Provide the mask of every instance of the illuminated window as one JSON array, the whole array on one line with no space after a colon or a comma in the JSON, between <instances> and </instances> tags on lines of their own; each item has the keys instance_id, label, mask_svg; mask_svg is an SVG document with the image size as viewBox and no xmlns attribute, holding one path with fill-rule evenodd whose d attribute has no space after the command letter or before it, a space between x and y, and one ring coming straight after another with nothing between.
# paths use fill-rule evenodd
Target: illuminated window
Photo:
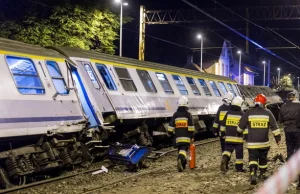
<instances>
[{"instance_id":1,"label":"illuminated window","mask_svg":"<svg viewBox=\"0 0 300 194\"><path fill-rule=\"evenodd\" d=\"M32 60L25 58L9 56L7 56L6 59L8 65L13 77L18 90L21 94L37 94L35 95L41 94L45 94L45 90L38 74L35 66Z\"/></svg>"},{"instance_id":2,"label":"illuminated window","mask_svg":"<svg viewBox=\"0 0 300 194\"><path fill-rule=\"evenodd\" d=\"M220 97L221 95L221 94L218 88L217 87L217 86L214 81L209 81L212 88L216 96Z\"/></svg>"},{"instance_id":3,"label":"illuminated window","mask_svg":"<svg viewBox=\"0 0 300 194\"><path fill-rule=\"evenodd\" d=\"M184 85L184 84L181 79L180 76L174 75L172 75L173 78L181 94L186 95L188 95L188 91L187 91L185 86Z\"/></svg>"},{"instance_id":4,"label":"illuminated window","mask_svg":"<svg viewBox=\"0 0 300 194\"><path fill-rule=\"evenodd\" d=\"M175 93L174 92L166 76L164 75L166 74L160 73L156 73L156 75L162 86L165 92L166 93L171 94Z\"/></svg>"},{"instance_id":5,"label":"illuminated window","mask_svg":"<svg viewBox=\"0 0 300 194\"><path fill-rule=\"evenodd\" d=\"M117 90L117 88L108 70L106 66L102 64L96 64L96 66L102 78L103 79L106 86L109 90Z\"/></svg>"},{"instance_id":6,"label":"illuminated window","mask_svg":"<svg viewBox=\"0 0 300 194\"><path fill-rule=\"evenodd\" d=\"M63 77L61 72L57 63L53 61L46 61L47 68L52 79L54 85L56 89L57 93L62 94L67 94L69 93L66 87L66 84Z\"/></svg>"},{"instance_id":7,"label":"illuminated window","mask_svg":"<svg viewBox=\"0 0 300 194\"><path fill-rule=\"evenodd\" d=\"M86 70L93 85L96 89L100 89L100 86L96 78L96 76L91 67L90 64L86 64L88 63L84 64L84 66Z\"/></svg>"},{"instance_id":8,"label":"illuminated window","mask_svg":"<svg viewBox=\"0 0 300 194\"><path fill-rule=\"evenodd\" d=\"M142 82L142 84L143 84L146 91L152 93L157 93L156 87L155 86L149 74L146 70L140 70L138 69L136 70Z\"/></svg>"},{"instance_id":9,"label":"illuminated window","mask_svg":"<svg viewBox=\"0 0 300 194\"><path fill-rule=\"evenodd\" d=\"M227 92L228 92L226 87L225 86L223 82L219 82L219 85L225 95Z\"/></svg>"},{"instance_id":10,"label":"illuminated window","mask_svg":"<svg viewBox=\"0 0 300 194\"><path fill-rule=\"evenodd\" d=\"M227 84L230 91L234 96L237 96L235 92L234 91L232 84L229 83Z\"/></svg>"},{"instance_id":11,"label":"illuminated window","mask_svg":"<svg viewBox=\"0 0 300 194\"><path fill-rule=\"evenodd\" d=\"M198 79L198 80L204 91L206 96L212 96L212 95L205 81L206 80L200 79Z\"/></svg>"},{"instance_id":12,"label":"illuminated window","mask_svg":"<svg viewBox=\"0 0 300 194\"><path fill-rule=\"evenodd\" d=\"M188 82L191 87L192 90L195 95L201 95L201 94L196 84L195 83L194 79L190 77L188 77L186 78Z\"/></svg>"}]
</instances>

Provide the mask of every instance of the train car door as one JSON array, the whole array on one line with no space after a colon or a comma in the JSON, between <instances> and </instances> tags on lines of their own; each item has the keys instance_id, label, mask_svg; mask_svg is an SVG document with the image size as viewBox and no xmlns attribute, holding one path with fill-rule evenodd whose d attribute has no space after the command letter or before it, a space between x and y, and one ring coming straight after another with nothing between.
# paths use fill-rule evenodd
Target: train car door
<instances>
[{"instance_id":1,"label":"train car door","mask_svg":"<svg viewBox=\"0 0 300 194\"><path fill-rule=\"evenodd\" d=\"M78 72L77 68L71 66L71 71L73 79L75 83L75 87L77 88L79 98L85 114L88 118L89 122L90 123L89 128L97 127L102 124L101 123L97 117L97 116L89 98L89 97Z\"/></svg>"},{"instance_id":2,"label":"train car door","mask_svg":"<svg viewBox=\"0 0 300 194\"><path fill-rule=\"evenodd\" d=\"M92 95L97 107L102 113L109 112L113 112L114 110L109 98L108 97L106 92L99 80L93 68L91 63L89 62L78 61L77 63L79 68L80 74L85 81L85 86L89 88L88 89L91 94Z\"/></svg>"}]
</instances>

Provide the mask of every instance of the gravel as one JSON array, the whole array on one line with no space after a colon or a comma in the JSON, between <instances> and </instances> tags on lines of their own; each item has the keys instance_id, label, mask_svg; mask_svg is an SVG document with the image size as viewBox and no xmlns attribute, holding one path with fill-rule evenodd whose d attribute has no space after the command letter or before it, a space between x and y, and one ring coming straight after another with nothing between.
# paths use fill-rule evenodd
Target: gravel
<instances>
[{"instance_id":1,"label":"gravel","mask_svg":"<svg viewBox=\"0 0 300 194\"><path fill-rule=\"evenodd\" d=\"M224 194L228 193L252 194L263 183L260 183L256 186L251 186L249 182L248 157L247 148L244 152L244 162L247 172L243 173L237 173L234 169L234 165L235 153L233 156L230 165L230 169L225 175L220 172L220 167L221 156L219 142L196 146L196 153L197 169L187 169L181 173L177 172L176 165L176 152L162 157L155 161L145 161L149 169L144 169L137 173L133 173L127 172L123 166L117 166L110 170L105 174L92 175L91 173L82 175L56 182L36 187L15 192L21 194L29 194L51 193L55 194L72 193L81 193L89 191L94 188L128 177L130 178L89 193L114 194L172 194L176 193L181 194L194 193L205 194L220 193ZM285 140L283 136L281 145L278 147L275 142L273 137L269 136L272 144L268 157L273 158L277 153L281 153L286 156ZM276 163L272 162L267 163L269 164L267 176L272 174L282 165L278 160ZM287 193L295 193L295 185L291 185ZM100 166L108 161L104 161L101 163L94 164L94 166ZM155 169L159 170L148 174L145 173ZM144 175L137 176L140 172ZM173 148L163 149L168 150Z\"/></svg>"}]
</instances>

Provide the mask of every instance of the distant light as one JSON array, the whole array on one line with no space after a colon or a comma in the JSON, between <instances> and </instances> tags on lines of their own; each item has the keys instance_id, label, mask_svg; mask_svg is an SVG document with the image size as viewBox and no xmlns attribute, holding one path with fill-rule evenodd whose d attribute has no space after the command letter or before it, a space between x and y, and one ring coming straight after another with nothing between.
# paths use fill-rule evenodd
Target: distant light
<instances>
[{"instance_id":1,"label":"distant light","mask_svg":"<svg viewBox=\"0 0 300 194\"><path fill-rule=\"evenodd\" d=\"M197 37L197 39L202 39L202 35L200 34L198 34Z\"/></svg>"},{"instance_id":2,"label":"distant light","mask_svg":"<svg viewBox=\"0 0 300 194\"><path fill-rule=\"evenodd\" d=\"M291 76L291 74L288 74L288 76Z\"/></svg>"},{"instance_id":3,"label":"distant light","mask_svg":"<svg viewBox=\"0 0 300 194\"><path fill-rule=\"evenodd\" d=\"M125 6L127 6L130 5L126 2L122 4Z\"/></svg>"},{"instance_id":4,"label":"distant light","mask_svg":"<svg viewBox=\"0 0 300 194\"><path fill-rule=\"evenodd\" d=\"M280 71L280 68L276 69L279 71Z\"/></svg>"},{"instance_id":5,"label":"distant light","mask_svg":"<svg viewBox=\"0 0 300 194\"><path fill-rule=\"evenodd\" d=\"M296 78L299 79L299 77Z\"/></svg>"},{"instance_id":6,"label":"distant light","mask_svg":"<svg viewBox=\"0 0 300 194\"><path fill-rule=\"evenodd\" d=\"M236 53L241 54L242 52L240 50Z\"/></svg>"},{"instance_id":7,"label":"distant light","mask_svg":"<svg viewBox=\"0 0 300 194\"><path fill-rule=\"evenodd\" d=\"M121 0L115 0L116 3L121 3Z\"/></svg>"},{"instance_id":8,"label":"distant light","mask_svg":"<svg viewBox=\"0 0 300 194\"><path fill-rule=\"evenodd\" d=\"M264 61L261 63L266 64L266 62Z\"/></svg>"}]
</instances>

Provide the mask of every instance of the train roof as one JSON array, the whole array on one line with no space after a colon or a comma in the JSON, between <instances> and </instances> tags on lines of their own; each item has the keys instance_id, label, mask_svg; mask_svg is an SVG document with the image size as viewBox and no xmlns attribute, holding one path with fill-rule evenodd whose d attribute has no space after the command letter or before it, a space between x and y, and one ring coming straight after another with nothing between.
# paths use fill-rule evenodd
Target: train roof
<instances>
[{"instance_id":1,"label":"train roof","mask_svg":"<svg viewBox=\"0 0 300 194\"><path fill-rule=\"evenodd\" d=\"M31 55L48 57L55 58L64 58L64 56L53 50L47 49L37 45L33 45L25 43L18 41L1 38L0 39L0 53L2 49L3 50L14 53L26 54Z\"/></svg>"},{"instance_id":2,"label":"train roof","mask_svg":"<svg viewBox=\"0 0 300 194\"><path fill-rule=\"evenodd\" d=\"M106 54L94 51L85 50L77 48L63 47L48 47L55 50L56 50L61 53L68 57L86 58L94 60L104 61L122 64L127 65L158 70L171 72L190 75L195 76L206 78L216 79L231 82L235 82L235 81L227 77L215 75L213 74L204 73L197 71L168 65L151 62L136 60L138 59L133 59L124 57L120 57L115 55Z\"/></svg>"}]
</instances>

